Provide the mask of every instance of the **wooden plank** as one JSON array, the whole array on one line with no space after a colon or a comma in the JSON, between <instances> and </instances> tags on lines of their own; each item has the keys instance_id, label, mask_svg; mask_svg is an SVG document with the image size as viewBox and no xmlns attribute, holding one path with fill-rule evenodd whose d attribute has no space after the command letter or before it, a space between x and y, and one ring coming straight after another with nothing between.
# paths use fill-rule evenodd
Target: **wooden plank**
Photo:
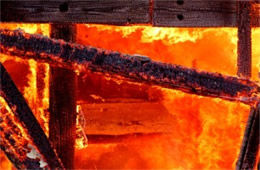
<instances>
[{"instance_id":1,"label":"wooden plank","mask_svg":"<svg viewBox=\"0 0 260 170\"><path fill-rule=\"evenodd\" d=\"M12 157L14 162L17 161L25 161L22 169L34 169L40 166L38 156L37 157L37 162L25 157L26 152L22 149L35 148L43 158L43 160L47 162L46 168L55 169L63 169L63 166L53 149L49 142L47 137L41 128L28 105L22 95L17 88L14 83L10 76L2 64L0 62L0 73L1 77L0 86L0 94L7 104L12 111L12 115L4 115L1 109L0 122L1 123L0 130L1 134L0 138L3 140L0 140L1 149L4 149L8 156L16 156L19 158ZM28 138L23 139L25 132L32 142L33 143L28 142ZM2 124L5 119L10 120L3 127ZM8 144L13 146L15 152L11 152L10 148ZM22 129L23 135L20 135L18 129ZM29 162L34 162L34 164L25 164ZM19 141L17 143L15 139ZM10 142L4 142L8 140ZM32 147L28 145L32 144ZM19 157L20 154L23 157ZM16 153L15 155L11 153ZM11 126L11 128L7 127Z\"/></svg>"},{"instance_id":2,"label":"wooden plank","mask_svg":"<svg viewBox=\"0 0 260 170\"><path fill-rule=\"evenodd\" d=\"M53 1L31 0L23 0L17 1L3 0L1 3L1 17L2 22L35 22L39 23L54 22L61 22L66 23L70 22L85 23L95 23L110 24L121 25L139 23L149 23L149 0L83 0L85 1L79 0L57 0Z\"/></svg>"},{"instance_id":3,"label":"wooden plank","mask_svg":"<svg viewBox=\"0 0 260 170\"><path fill-rule=\"evenodd\" d=\"M237 27L237 13L236 2L235 0L231 1L213 0L214 1L208 0L196 0L192 1L184 0L154 0L154 4L153 23L154 26L163 26L186 27ZM259 7L252 9L255 10L251 13L255 15L252 17L252 26L260 26L259 22L260 18L259 11Z\"/></svg>"},{"instance_id":4,"label":"wooden plank","mask_svg":"<svg viewBox=\"0 0 260 170\"><path fill-rule=\"evenodd\" d=\"M75 143L76 131L76 92L77 88L76 83L76 73L72 70L64 68L56 67L50 67L50 109L49 132L49 138L57 152L59 157L63 163L66 169L73 169L74 165L74 147ZM59 39L64 39L65 41L76 42L76 25L70 24L51 24L51 37Z\"/></svg>"},{"instance_id":5,"label":"wooden plank","mask_svg":"<svg viewBox=\"0 0 260 170\"><path fill-rule=\"evenodd\" d=\"M87 136L92 135L117 135L136 134L167 133L172 132L172 129L175 129L177 121L175 116L168 112L168 111L161 103L142 101L144 102L135 102L127 103L125 99L124 103L98 103L81 104L82 111L85 118L86 124L84 129Z\"/></svg>"},{"instance_id":6,"label":"wooden plank","mask_svg":"<svg viewBox=\"0 0 260 170\"><path fill-rule=\"evenodd\" d=\"M259 136L260 132L259 128L260 124L259 125L260 117L260 102L256 107L252 107L251 110L248 120L243 139L240 152L238 162L237 160L236 169L238 170L240 170L255 169L253 168L259 165L256 165L257 161L257 158L260 147L259 142L260 138Z\"/></svg>"},{"instance_id":7,"label":"wooden plank","mask_svg":"<svg viewBox=\"0 0 260 170\"><path fill-rule=\"evenodd\" d=\"M248 78L252 77L251 76L252 55L251 30L251 17L250 13L251 9L251 2L249 1L238 1L237 4L238 11L237 16L238 16L237 20L238 26L238 47L237 45L238 53L238 58L237 63L238 61L237 67L238 65L238 73L237 71L238 76Z\"/></svg>"}]
</instances>

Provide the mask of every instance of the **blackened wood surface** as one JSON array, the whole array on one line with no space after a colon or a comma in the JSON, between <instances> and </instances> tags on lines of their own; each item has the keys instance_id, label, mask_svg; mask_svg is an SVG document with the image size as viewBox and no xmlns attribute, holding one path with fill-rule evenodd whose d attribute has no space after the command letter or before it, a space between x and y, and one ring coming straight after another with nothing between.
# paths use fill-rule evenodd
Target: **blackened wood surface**
<instances>
[{"instance_id":1,"label":"blackened wood surface","mask_svg":"<svg viewBox=\"0 0 260 170\"><path fill-rule=\"evenodd\" d=\"M16 1L4 0L2 2L1 13L2 21L12 22L74 22L97 23L110 24L123 25L129 23L149 23L149 0L83 0L57 0L53 1L31 0L24 0Z\"/></svg>"},{"instance_id":2,"label":"blackened wood surface","mask_svg":"<svg viewBox=\"0 0 260 170\"><path fill-rule=\"evenodd\" d=\"M40 108L43 104L44 91L45 87L45 80L44 82L47 73L45 72L47 71L44 63L37 63L37 69L36 73L37 73L36 79L37 95L37 103Z\"/></svg>"},{"instance_id":3,"label":"blackened wood surface","mask_svg":"<svg viewBox=\"0 0 260 170\"><path fill-rule=\"evenodd\" d=\"M238 76L249 78L251 77L251 67L252 63L251 50L251 18L250 14L251 8L251 2L249 1L238 1L237 4L238 12L237 14L238 18L237 22L238 22L238 60L237 59L238 65Z\"/></svg>"},{"instance_id":4,"label":"blackened wood surface","mask_svg":"<svg viewBox=\"0 0 260 170\"><path fill-rule=\"evenodd\" d=\"M166 26L189 27L233 27L237 26L237 15L236 0L192 0L194 1L186 0L154 0L153 23L153 25L158 26ZM252 16L253 20L253 26L259 26L259 10L258 12L254 12L255 16Z\"/></svg>"},{"instance_id":5,"label":"blackened wood surface","mask_svg":"<svg viewBox=\"0 0 260 170\"><path fill-rule=\"evenodd\" d=\"M260 141L259 134L259 126L260 126L259 122L260 116L260 103L254 108L252 108L250 113L245 132L243 140L241 147L239 158L237 162L236 168L237 170L244 169L242 170L252 169L256 166L257 156L259 149L259 139Z\"/></svg>"},{"instance_id":6,"label":"blackened wood surface","mask_svg":"<svg viewBox=\"0 0 260 170\"><path fill-rule=\"evenodd\" d=\"M48 123L43 119L43 117L47 117L48 112L46 107L48 107L49 106L44 106L44 100L45 94L44 96L45 91L46 90L44 89L49 87L46 87L45 80L45 79L49 77L47 77L48 71L47 67L45 63L37 63L36 80L36 85L37 93L36 102L36 106L35 115L45 133L48 133L47 130L44 125ZM46 110L43 110L44 109Z\"/></svg>"},{"instance_id":7,"label":"blackened wood surface","mask_svg":"<svg viewBox=\"0 0 260 170\"><path fill-rule=\"evenodd\" d=\"M17 88L14 83L10 76L2 64L0 62L0 81L0 93L14 113L17 118L26 129L33 142L48 164L48 166L52 169L57 168L62 170L63 166L59 160L53 149L50 144L48 139L44 133L25 100L22 95Z\"/></svg>"},{"instance_id":8,"label":"blackened wood surface","mask_svg":"<svg viewBox=\"0 0 260 170\"><path fill-rule=\"evenodd\" d=\"M57 66L61 66L72 69L78 69L83 72L89 69L95 72L99 72L105 74L109 74L113 76L120 76L132 81L154 85L158 85L163 87L181 90L182 91L188 93L212 97L217 97L228 100L235 101L240 101L249 104L256 104L259 100L259 96L260 88L258 84L252 81L245 79L213 73L200 71L177 65L153 61L147 57L138 55L129 55L97 48L70 43L59 41L38 35L33 35L17 30L13 31L0 29L0 45L1 53L26 59L34 59L40 62L46 62ZM74 66L70 66L72 62Z\"/></svg>"},{"instance_id":9,"label":"blackened wood surface","mask_svg":"<svg viewBox=\"0 0 260 170\"><path fill-rule=\"evenodd\" d=\"M76 124L76 89L77 91L76 82L76 74L73 70L69 70L64 68L56 67L50 67L50 111L49 134L50 140L54 146L66 169L72 169L74 162L74 151ZM74 42L76 35L76 25L66 24L68 25L51 24L51 37L58 39L63 39L66 41Z\"/></svg>"}]
</instances>

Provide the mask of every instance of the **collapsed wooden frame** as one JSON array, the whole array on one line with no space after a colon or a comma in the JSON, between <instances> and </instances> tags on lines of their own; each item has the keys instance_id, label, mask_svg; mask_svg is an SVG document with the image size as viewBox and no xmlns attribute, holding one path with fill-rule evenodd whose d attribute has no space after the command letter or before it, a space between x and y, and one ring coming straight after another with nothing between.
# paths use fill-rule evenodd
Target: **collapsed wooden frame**
<instances>
[{"instance_id":1,"label":"collapsed wooden frame","mask_svg":"<svg viewBox=\"0 0 260 170\"><path fill-rule=\"evenodd\" d=\"M39 0L32 1L28 0L21 0L17 1L9 0L3 0L1 6L1 21L6 22L23 22L46 23L50 22L63 23L85 23L108 24L118 25L147 24L157 26L190 27L238 27L238 35L239 39L238 46L238 75L249 78L251 73L251 27L260 27L259 0L253 0L244 4L243 0L236 2L236 0L229 1L221 0L196 0L187 2L184 0L106 0L108 1L98 0L94 3L90 0L83 1L73 0L68 1L62 0L42 2ZM250 116L253 118L249 118L239 159L237 165L237 169L245 169L254 166L252 161L255 161L255 154L257 150L252 145L256 139L251 137L257 130L254 122L256 121L254 116ZM253 107L250 115L256 112L257 108ZM258 117L259 115L259 106L258 108ZM253 128L250 127L254 124Z\"/></svg>"},{"instance_id":2,"label":"collapsed wooden frame","mask_svg":"<svg viewBox=\"0 0 260 170\"><path fill-rule=\"evenodd\" d=\"M4 119L4 113L2 113L0 118L1 122L1 128L3 128L1 131L1 140L0 144L1 148L6 154L13 163L18 169L38 169L42 168L59 169L63 169L63 166L51 145L48 139L37 120L34 116L30 108L26 102L24 98L15 85L13 81L8 73L2 64L0 62L0 73L1 77L0 86L0 93L8 105L12 112L12 116L14 116L14 120L10 119L11 115L6 117L8 120ZM29 138L23 142L15 139L15 135L21 136L25 135L18 131L21 127L23 132L27 134ZM2 127L3 123L7 123L7 125L13 127L8 131ZM39 152L40 156L35 156L35 154L30 157L27 155L31 152ZM47 163L44 167L38 162L43 161ZM17 123L13 121L16 120L21 124L19 128ZM44 160L39 160L40 157ZM8 122L3 122L6 120ZM14 152L10 151L14 150Z\"/></svg>"},{"instance_id":3,"label":"collapsed wooden frame","mask_svg":"<svg viewBox=\"0 0 260 170\"><path fill-rule=\"evenodd\" d=\"M83 70L88 69L95 71L106 73L115 74L125 77L134 81L148 83L170 88L178 89L185 92L214 97L218 97L230 100L240 100L236 97L242 96L241 101L251 105L259 100L258 96L260 87L255 83L245 79L204 72L199 72L195 70L186 68L179 66L155 62L144 56L132 56L104 50L91 47L83 46L58 40L51 39L40 35L31 35L19 30L12 31L8 30L0 30L1 49L1 53L29 59L32 58L38 61L42 61L47 62L53 65L67 67L72 65ZM253 115L248 124L239 160L237 164L238 169L242 169L250 167L255 164L258 146L257 129L257 123L251 123L257 119ZM252 113L259 113L253 105ZM257 95L249 101L244 99L252 97L251 95ZM250 153L253 149L254 153ZM192 86L191 90L188 89Z\"/></svg>"}]
</instances>

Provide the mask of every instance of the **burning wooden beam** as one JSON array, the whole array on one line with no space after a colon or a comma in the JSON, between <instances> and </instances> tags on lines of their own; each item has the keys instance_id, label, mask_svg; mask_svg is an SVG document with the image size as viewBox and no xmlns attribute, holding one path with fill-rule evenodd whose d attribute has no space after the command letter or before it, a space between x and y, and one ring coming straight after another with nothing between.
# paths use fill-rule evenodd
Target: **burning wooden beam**
<instances>
[{"instance_id":1,"label":"burning wooden beam","mask_svg":"<svg viewBox=\"0 0 260 170\"><path fill-rule=\"evenodd\" d=\"M106 74L107 73L124 77L132 81L154 85L157 85L168 88L177 89L185 92L204 96L217 97L232 101L240 101L249 104L255 104L259 99L260 87L256 83L246 79L240 79L236 77L226 76L216 73L202 72L177 65L164 63L151 60L147 57L136 55L129 55L91 47L65 42L61 40L56 40L38 35L27 34L20 30L11 31L9 30L0 30L0 37L1 43L0 48L2 53L9 55L45 62L58 66L62 66L73 69L85 70L88 69Z\"/></svg>"},{"instance_id":2,"label":"burning wooden beam","mask_svg":"<svg viewBox=\"0 0 260 170\"><path fill-rule=\"evenodd\" d=\"M56 150L58 155L66 169L74 169L74 149L76 133L76 92L77 88L76 73L72 70L66 68L54 67L50 67L50 106L49 137ZM65 41L76 42L76 25L70 24L51 24L51 37L59 39L64 39Z\"/></svg>"},{"instance_id":3,"label":"burning wooden beam","mask_svg":"<svg viewBox=\"0 0 260 170\"><path fill-rule=\"evenodd\" d=\"M1 77L0 86L0 92L1 96L7 104L11 110L9 112L13 112L9 115L8 112L2 112L2 108L1 111L0 121L1 125L1 137L0 143L1 147L7 155L17 168L26 169L39 169L43 167L53 169L63 169L63 166L50 144L47 138L33 114L31 110L22 95L17 88L14 83L7 71L6 71L4 67L0 62L0 73ZM41 165L40 161L46 162L48 164ZM24 135L29 137L25 139Z\"/></svg>"},{"instance_id":4,"label":"burning wooden beam","mask_svg":"<svg viewBox=\"0 0 260 170\"><path fill-rule=\"evenodd\" d=\"M251 169L255 169L253 168L258 165L256 165L257 158L257 155L259 151L260 147L259 143L260 139L259 134L260 134L259 129L260 123L259 125L260 117L260 102L256 107L252 107L251 110L246 128L240 152L239 158L237 162L236 169L239 170L244 169L242 170Z\"/></svg>"},{"instance_id":5,"label":"burning wooden beam","mask_svg":"<svg viewBox=\"0 0 260 170\"><path fill-rule=\"evenodd\" d=\"M252 55L251 44L251 6L252 2L248 1L239 1L237 2L238 10L237 18L238 22L238 75L243 77L250 78L251 76L251 72L252 58L251 53Z\"/></svg>"}]
</instances>

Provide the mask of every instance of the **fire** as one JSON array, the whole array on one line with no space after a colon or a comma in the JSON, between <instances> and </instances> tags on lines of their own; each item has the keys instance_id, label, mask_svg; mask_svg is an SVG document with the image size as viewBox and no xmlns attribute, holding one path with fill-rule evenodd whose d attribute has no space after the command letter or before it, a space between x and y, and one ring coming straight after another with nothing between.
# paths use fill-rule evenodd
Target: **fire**
<instances>
[{"instance_id":1,"label":"fire","mask_svg":"<svg viewBox=\"0 0 260 170\"><path fill-rule=\"evenodd\" d=\"M141 168L194 169L234 169L249 112L249 106L243 104L193 95L158 87L151 87L136 83L131 83L121 79L90 73L86 73L85 78L98 82L108 88L106 89L94 87L91 91L91 85L87 86L91 92L83 91L79 92L88 99L79 99L79 101L86 101L93 104L97 101L103 103L108 102L107 97L120 92L121 98L116 100L123 103L127 96L137 96L146 102L156 102L165 108L170 115L176 117L176 121L172 122L175 128L171 129L170 133L156 136L146 136L138 138L131 137L124 139L122 143L116 144L90 144L86 148L88 128L84 131L84 123L80 123L85 116L80 115L81 109L80 102L77 108L78 115L77 124L77 129L79 137L76 141L76 167L81 169L88 168L102 169L111 168L132 169ZM237 29L233 28L162 28L136 25L123 27L115 26L82 24L77 26L78 32L77 42L83 44L130 54L138 54L148 56L154 60L181 65L211 72L217 72L230 75L236 75L237 69L236 63L237 57ZM49 81L49 65L38 63L32 60L24 60L1 55L0 61L7 65L9 60L28 65L27 81L25 87L18 86L46 133L48 134ZM253 28L252 33L252 66L252 79L259 82L260 62L260 50L256 47L260 45L259 35L260 37L260 28ZM45 24L1 24L1 28L15 29L20 28L29 33L37 33L49 36L49 25ZM15 72L15 68L9 67L8 71ZM124 87L131 90L131 95L126 91ZM104 112L105 108L100 108L100 112ZM100 95L100 91L106 93Z\"/></svg>"},{"instance_id":2,"label":"fire","mask_svg":"<svg viewBox=\"0 0 260 170\"><path fill-rule=\"evenodd\" d=\"M42 78L44 82L43 83L43 94L40 99L38 96L37 90L37 69L38 65L36 61L32 60L24 60L0 54L0 60L7 68L10 73L11 70L11 76L13 72L18 72L19 66L23 65L24 67L28 68L28 74L24 78L12 76L12 77L18 86L19 89L22 93L33 112L44 130L46 135L48 135L48 115L47 110L49 106L49 75L47 74ZM0 26L1 28L14 29L21 29L28 33L36 34L35 33L41 34L47 36L49 35L49 24L5 24L1 23ZM3 163L7 167L3 169L11 169L10 163L5 160L1 163L1 167ZM22 84L18 82L18 79L24 79L28 81ZM48 64L43 64L47 72L49 69ZM18 66L18 68L12 66L14 65Z\"/></svg>"},{"instance_id":3,"label":"fire","mask_svg":"<svg viewBox=\"0 0 260 170\"><path fill-rule=\"evenodd\" d=\"M123 142L127 143L104 148L90 145L83 151L78 151L78 154L82 156L81 152L87 152L90 154L84 158L77 158L85 161L88 160L88 167L94 168L116 168L116 166L105 165L105 155L124 155L128 150L126 145L130 145L137 158L125 159L123 168L154 168L187 169L234 169L238 156L243 135L250 107L243 104L186 94L178 91L156 87L150 89L152 95L150 97L160 101L167 110L176 117L176 129L172 129L171 135L164 135L155 138L149 137L138 140L127 140ZM164 62L172 63L203 70L231 75L236 75L237 71L236 61L237 59L237 29L233 28L160 28L148 26L128 26L120 27L116 26L94 25L78 25L78 42L81 44L89 45L130 54L138 54L148 56L153 59ZM260 41L256 38L259 34L260 29L252 29L253 57L253 80L259 80L258 75L260 62L259 57L260 53L256 46ZM107 160L115 163L121 159L116 156L112 156L111 160ZM113 81L117 83L118 79L109 78L109 82ZM155 93L160 93L161 97L153 97ZM84 168L79 163L77 168ZM99 96L92 93L91 96ZM94 167L91 164L98 166Z\"/></svg>"},{"instance_id":4,"label":"fire","mask_svg":"<svg viewBox=\"0 0 260 170\"><path fill-rule=\"evenodd\" d=\"M147 26L127 26L121 27L115 26L93 25L79 25L78 28L81 33L78 37L78 41L79 43L112 50L119 51L123 53L135 54L139 54L151 57L152 59L164 62L177 64L189 67L194 67L202 70L221 73L231 75L236 75L237 71L237 28L163 28ZM259 56L260 52L258 47L260 42L258 38L260 35L260 28L252 28L252 80L259 80L260 62Z\"/></svg>"},{"instance_id":5,"label":"fire","mask_svg":"<svg viewBox=\"0 0 260 170\"><path fill-rule=\"evenodd\" d=\"M0 105L1 117L0 128L5 130L1 130L0 135L1 139L0 141L1 149L3 148L12 158L16 163L17 161L16 167L19 168L25 168L24 165L29 159L32 163L32 160L39 161L42 166L40 167L44 167L47 165L37 149L36 149L34 144L32 140L30 138L26 129L24 129L24 125L20 123L14 113L15 112L15 108L10 108L6 102L3 97L0 97ZM9 162L5 159L4 158L2 163L1 161L1 167L5 168L9 168L11 169L12 167ZM2 152L2 150L0 156L3 157Z\"/></svg>"},{"instance_id":6,"label":"fire","mask_svg":"<svg viewBox=\"0 0 260 170\"><path fill-rule=\"evenodd\" d=\"M48 74L45 74L43 78L44 80L42 87L43 85L43 95L39 99L37 91L40 89L37 89L37 69L38 65L36 61L32 60L22 60L18 58L11 57L4 55L0 54L0 62L4 63L9 61L17 63L22 63L28 65L29 71L28 69L29 72L26 77L27 81L26 86L22 88L18 86L19 90L22 91L23 94L33 112L45 131L45 132L48 136L48 115L46 112L49 106L49 90L48 92L49 85ZM47 36L49 35L49 25L47 24L5 24L1 23L1 28L5 28L14 30L15 29L21 29L28 33L35 34L41 34ZM48 64L43 64L47 72L49 68Z\"/></svg>"}]
</instances>

